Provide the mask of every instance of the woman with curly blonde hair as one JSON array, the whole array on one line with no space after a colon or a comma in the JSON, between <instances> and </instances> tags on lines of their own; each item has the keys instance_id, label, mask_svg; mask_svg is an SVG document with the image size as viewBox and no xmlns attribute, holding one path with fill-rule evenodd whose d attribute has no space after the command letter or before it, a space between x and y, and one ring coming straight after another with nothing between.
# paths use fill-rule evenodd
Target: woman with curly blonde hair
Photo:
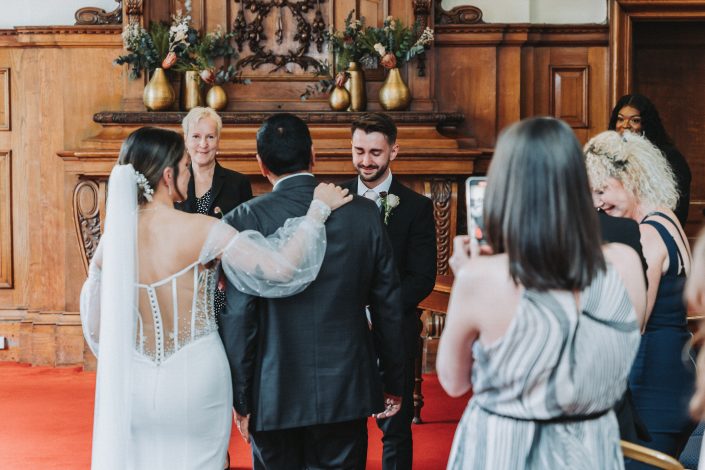
<instances>
[{"instance_id":1,"label":"woman with curly blonde hair","mask_svg":"<svg viewBox=\"0 0 705 470\"><path fill-rule=\"evenodd\" d=\"M613 131L607 131L596 136L585 145L584 150L595 207L609 215L630 218L640 223L642 249L648 265L647 316L639 350L630 375L629 384L638 413L647 427L652 439L638 443L677 457L695 426L688 415L688 400L693 394L694 374L692 361L682 359L682 352L691 335L688 330L683 295L684 285L691 266L691 256L684 232L673 211L678 200L675 176L658 148L644 137L626 131L621 135ZM627 468L639 468L631 463Z\"/></svg>"}]
</instances>

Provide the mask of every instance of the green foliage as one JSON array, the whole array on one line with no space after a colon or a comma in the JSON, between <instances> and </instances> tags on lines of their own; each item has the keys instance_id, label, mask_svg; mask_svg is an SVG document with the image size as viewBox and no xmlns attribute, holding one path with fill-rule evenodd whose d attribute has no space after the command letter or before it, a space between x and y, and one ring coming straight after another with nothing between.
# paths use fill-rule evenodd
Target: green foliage
<instances>
[{"instance_id":1,"label":"green foliage","mask_svg":"<svg viewBox=\"0 0 705 470\"><path fill-rule=\"evenodd\" d=\"M135 79L141 76L143 70L149 72L160 66L169 51L169 25L162 22L151 22L148 31L136 24L128 26L123 33L123 41L128 54L122 55L115 59L114 63L118 65L129 64L129 75L131 79Z\"/></svg>"},{"instance_id":2,"label":"green foliage","mask_svg":"<svg viewBox=\"0 0 705 470\"><path fill-rule=\"evenodd\" d=\"M319 80L315 84L307 86L303 93L300 95L300 99L304 101L316 95L330 93L336 85L335 80L332 76L331 67L328 61L324 61L315 63L315 77L326 77Z\"/></svg>"}]
</instances>

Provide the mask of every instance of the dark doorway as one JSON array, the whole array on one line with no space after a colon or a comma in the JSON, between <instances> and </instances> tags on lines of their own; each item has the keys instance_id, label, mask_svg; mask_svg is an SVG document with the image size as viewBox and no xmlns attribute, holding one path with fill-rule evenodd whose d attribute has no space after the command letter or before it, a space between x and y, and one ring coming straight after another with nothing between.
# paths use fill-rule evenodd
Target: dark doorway
<instances>
[{"instance_id":1,"label":"dark doorway","mask_svg":"<svg viewBox=\"0 0 705 470\"><path fill-rule=\"evenodd\" d=\"M634 21L632 42L633 72L631 89L650 98L657 107L665 127L677 147L689 162L693 178L691 186L691 203L686 231L689 237L695 237L704 220L702 211L705 207L705 21Z\"/></svg>"}]
</instances>

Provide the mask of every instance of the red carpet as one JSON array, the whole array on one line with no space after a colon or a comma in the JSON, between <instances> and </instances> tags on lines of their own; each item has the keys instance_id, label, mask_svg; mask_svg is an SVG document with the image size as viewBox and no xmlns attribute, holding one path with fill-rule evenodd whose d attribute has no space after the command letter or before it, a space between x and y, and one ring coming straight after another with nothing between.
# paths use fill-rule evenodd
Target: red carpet
<instances>
[{"instance_id":1,"label":"red carpet","mask_svg":"<svg viewBox=\"0 0 705 470\"><path fill-rule=\"evenodd\" d=\"M0 468L12 470L37 469L81 470L90 468L90 457L95 373L81 371L80 368L60 368L33 367L11 363L0 363ZM455 428L469 397L451 399L443 392L434 375L427 375L423 384L425 404L421 414L425 424L413 426L414 444L414 470L435 470L445 468ZM251 469L250 451L233 426L233 435L230 448L232 458L231 469ZM381 435L374 422L369 421L370 441L368 456L368 470L381 470Z\"/></svg>"}]
</instances>

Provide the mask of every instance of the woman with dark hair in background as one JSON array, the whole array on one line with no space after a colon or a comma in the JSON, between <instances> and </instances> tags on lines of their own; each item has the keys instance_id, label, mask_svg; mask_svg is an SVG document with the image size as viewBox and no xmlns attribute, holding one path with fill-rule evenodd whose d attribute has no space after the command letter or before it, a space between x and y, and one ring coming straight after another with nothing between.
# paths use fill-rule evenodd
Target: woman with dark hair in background
<instances>
[{"instance_id":1,"label":"woman with dark hair in background","mask_svg":"<svg viewBox=\"0 0 705 470\"><path fill-rule=\"evenodd\" d=\"M316 277L325 253L325 222L331 210L351 200L346 191L331 185L318 185L306 216L288 220L283 228L267 239L255 231L240 232L214 218L175 210L173 203L184 200L190 178L189 159L182 136L174 132L155 128L141 128L130 134L121 148L119 159L110 176L105 228L81 293L81 317L86 340L98 359L93 439L92 466L93 470L156 469L221 469L225 459L232 420L232 394L230 369L215 321L213 297L220 265L237 290L265 297L283 297L300 292Z\"/></svg>"},{"instance_id":2,"label":"woman with dark hair in background","mask_svg":"<svg viewBox=\"0 0 705 470\"><path fill-rule=\"evenodd\" d=\"M627 131L643 135L662 152L669 163L677 181L678 201L674 211L681 225L685 227L687 221L690 197L691 171L685 158L674 145L663 125L656 107L647 97L639 94L629 94L621 97L612 111L608 128L610 130L615 130L620 134Z\"/></svg>"},{"instance_id":3,"label":"woman with dark hair in background","mask_svg":"<svg viewBox=\"0 0 705 470\"><path fill-rule=\"evenodd\" d=\"M476 244L467 237L456 237L452 265L456 275L452 290L445 327L438 347L437 368L442 387L452 396L459 396L473 387L473 395L458 426L448 464L448 469L542 469L575 468L610 470L623 468L618 426L612 408L625 391L627 378L639 343L639 330L645 306L645 286L640 260L634 250L622 244L602 245L598 220L592 204L581 148L568 124L552 118L533 118L514 124L500 135L488 175L484 220L491 255L478 256ZM473 252L468 258L468 243Z\"/></svg>"}]
</instances>

